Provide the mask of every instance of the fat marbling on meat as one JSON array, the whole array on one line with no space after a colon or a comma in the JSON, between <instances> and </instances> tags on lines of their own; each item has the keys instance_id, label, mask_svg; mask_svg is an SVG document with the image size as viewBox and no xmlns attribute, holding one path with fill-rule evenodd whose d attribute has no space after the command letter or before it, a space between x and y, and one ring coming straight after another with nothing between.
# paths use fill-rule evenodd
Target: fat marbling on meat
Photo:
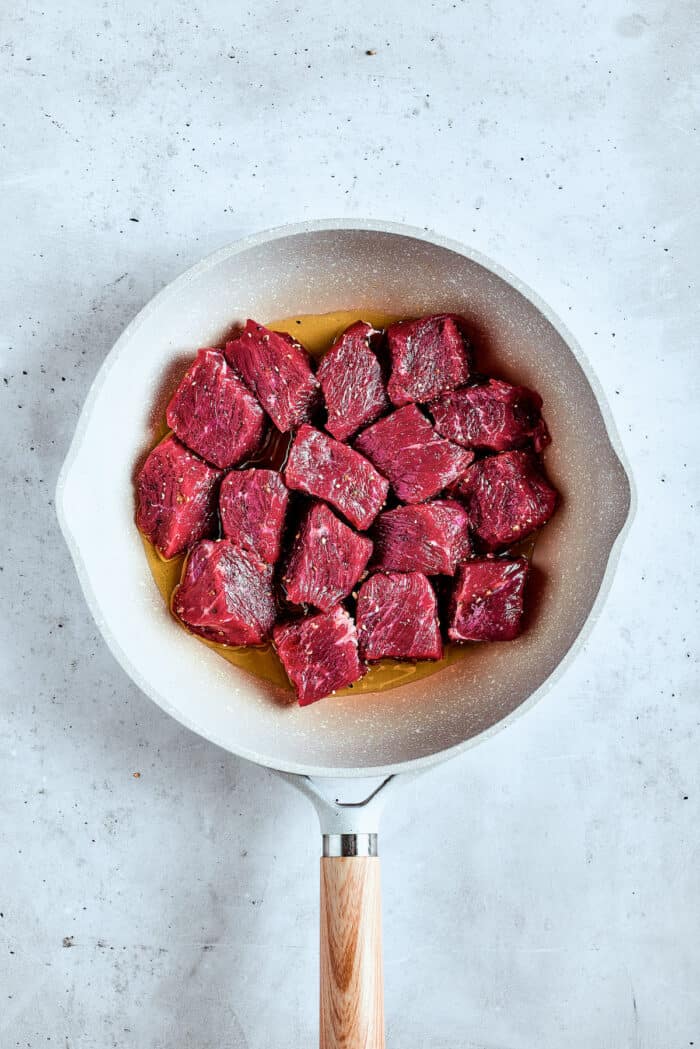
<instances>
[{"instance_id":1,"label":"fat marbling on meat","mask_svg":"<svg viewBox=\"0 0 700 1049\"><path fill-rule=\"evenodd\" d=\"M278 655L295 690L300 706L308 705L352 684L363 676L365 668L359 661L356 629L352 618L341 605L332 609L275 627L273 636Z\"/></svg>"},{"instance_id":2,"label":"fat marbling on meat","mask_svg":"<svg viewBox=\"0 0 700 1049\"><path fill-rule=\"evenodd\" d=\"M326 429L338 440L344 440L361 428L378 418L389 405L379 360L371 347L372 337L378 334L370 324L358 320L345 331L323 357L317 371L323 394L327 411Z\"/></svg>"},{"instance_id":3,"label":"fat marbling on meat","mask_svg":"<svg viewBox=\"0 0 700 1049\"><path fill-rule=\"evenodd\" d=\"M228 539L214 541L204 540L195 545L188 556L182 580L173 593L171 605L174 614L192 631L212 641L229 645L254 645L262 643L269 637L276 618L276 604L273 586L273 566L257 557L253 551L237 546Z\"/></svg>"},{"instance_id":4,"label":"fat marbling on meat","mask_svg":"<svg viewBox=\"0 0 700 1049\"><path fill-rule=\"evenodd\" d=\"M529 570L529 563L523 556L514 560L489 559L471 561L461 566L452 594L448 616L448 637L454 641L502 641L514 639L520 633L523 610L523 596Z\"/></svg>"},{"instance_id":5,"label":"fat marbling on meat","mask_svg":"<svg viewBox=\"0 0 700 1049\"><path fill-rule=\"evenodd\" d=\"M430 423L414 404L401 408L362 431L355 441L355 448L370 460L383 475L388 478L398 498L405 503L418 503L428 500L461 476L473 458L473 453L438 436Z\"/></svg>"},{"instance_id":6,"label":"fat marbling on meat","mask_svg":"<svg viewBox=\"0 0 700 1049\"><path fill-rule=\"evenodd\" d=\"M457 564L471 556L468 514L462 505L452 500L436 500L423 504L399 507L381 514L374 525L375 554L372 566L387 571L409 572L416 571L429 575L442 574L453 575Z\"/></svg>"},{"instance_id":7,"label":"fat marbling on meat","mask_svg":"<svg viewBox=\"0 0 700 1049\"><path fill-rule=\"evenodd\" d=\"M238 337L226 343L225 356L234 369L238 372L270 417L279 431L288 432L310 418L319 395L319 384L313 372L309 355L303 346L286 333L272 331L250 319Z\"/></svg>"},{"instance_id":8,"label":"fat marbling on meat","mask_svg":"<svg viewBox=\"0 0 700 1049\"><path fill-rule=\"evenodd\" d=\"M384 504L389 488L388 482L362 454L306 424L298 430L291 448L285 470L285 478L288 488L299 490L328 502L343 514L351 524L361 530L368 529Z\"/></svg>"},{"instance_id":9,"label":"fat marbling on meat","mask_svg":"<svg viewBox=\"0 0 700 1049\"><path fill-rule=\"evenodd\" d=\"M404 573L386 573L378 572L363 583L359 591L357 603L357 625L360 653L363 658L373 662L384 658L407 659L440 659L443 651L435 592L426 576L418 572Z\"/></svg>"},{"instance_id":10,"label":"fat marbling on meat","mask_svg":"<svg viewBox=\"0 0 700 1049\"><path fill-rule=\"evenodd\" d=\"M548 482L538 459L531 451L518 450L489 456L474 463L455 487L455 492L463 502L469 515L471 529L488 550L497 550L524 538L549 520L557 505L557 492Z\"/></svg>"},{"instance_id":11,"label":"fat marbling on meat","mask_svg":"<svg viewBox=\"0 0 700 1049\"><path fill-rule=\"evenodd\" d=\"M254 550L262 560L274 564L280 556L281 541L289 499L289 493L279 473L268 469L251 468L242 470L234 470L227 474L221 485L219 497L219 508L223 535L238 545Z\"/></svg>"},{"instance_id":12,"label":"fat marbling on meat","mask_svg":"<svg viewBox=\"0 0 700 1049\"><path fill-rule=\"evenodd\" d=\"M288 600L296 604L308 604L327 612L350 593L364 571L373 549L372 542L345 524L324 503L315 503L309 509L301 524L282 578Z\"/></svg>"},{"instance_id":13,"label":"fat marbling on meat","mask_svg":"<svg viewBox=\"0 0 700 1049\"><path fill-rule=\"evenodd\" d=\"M216 526L217 488L223 472L210 466L189 450L174 436L170 435L151 451L139 473L136 482L136 523L138 528L155 546L163 558L170 559L180 554L200 539L213 534Z\"/></svg>"},{"instance_id":14,"label":"fat marbling on meat","mask_svg":"<svg viewBox=\"0 0 700 1049\"><path fill-rule=\"evenodd\" d=\"M467 383L470 372L470 347L463 333L465 321L453 314L440 314L392 324L386 331L391 360L391 375L387 386L390 400L398 407L414 402L429 402L444 392Z\"/></svg>"},{"instance_id":15,"label":"fat marbling on meat","mask_svg":"<svg viewBox=\"0 0 700 1049\"><path fill-rule=\"evenodd\" d=\"M547 428L541 414L542 400L539 394L531 390L492 378L486 384L461 388L445 394L428 406L435 423L436 429L442 436L468 448L479 448L501 451L517 448L531 442L536 452L541 451L550 441Z\"/></svg>"},{"instance_id":16,"label":"fat marbling on meat","mask_svg":"<svg viewBox=\"0 0 700 1049\"><path fill-rule=\"evenodd\" d=\"M166 422L185 445L216 467L223 469L236 465L254 453L260 445L266 429L265 415L257 400L237 375L230 368L221 352L213 349L201 349L180 383L166 410Z\"/></svg>"}]
</instances>

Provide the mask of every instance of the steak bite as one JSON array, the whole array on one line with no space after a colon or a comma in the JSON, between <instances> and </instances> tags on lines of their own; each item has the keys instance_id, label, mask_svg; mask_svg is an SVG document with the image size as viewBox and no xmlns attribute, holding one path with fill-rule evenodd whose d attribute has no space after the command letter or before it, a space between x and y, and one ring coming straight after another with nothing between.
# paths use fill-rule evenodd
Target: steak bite
<instances>
[{"instance_id":1,"label":"steak bite","mask_svg":"<svg viewBox=\"0 0 700 1049\"><path fill-rule=\"evenodd\" d=\"M492 550L507 546L525 537L547 522L553 513L557 502L557 491L547 482L537 457L529 451L510 451L485 458L473 464L454 488L467 509L471 528L487 549Z\"/></svg>"},{"instance_id":2,"label":"steak bite","mask_svg":"<svg viewBox=\"0 0 700 1049\"><path fill-rule=\"evenodd\" d=\"M324 356L317 371L327 410L326 429L338 440L346 439L360 428L375 420L389 406L379 362L370 346L371 337L377 334L374 328L365 322L359 320L347 329Z\"/></svg>"},{"instance_id":3,"label":"steak bite","mask_svg":"<svg viewBox=\"0 0 700 1049\"><path fill-rule=\"evenodd\" d=\"M276 606L273 588L273 566L259 559L254 552L237 546L228 539L216 541L204 540L197 544L189 554L181 583L175 589L172 596L172 611L191 631L211 641L229 645L258 645L268 638L276 619Z\"/></svg>"},{"instance_id":4,"label":"steak bite","mask_svg":"<svg viewBox=\"0 0 700 1049\"><path fill-rule=\"evenodd\" d=\"M443 651L435 592L426 576L416 572L406 574L376 573L360 587L357 604L357 628L361 656L371 662L385 658L406 659L441 659Z\"/></svg>"},{"instance_id":5,"label":"steak bite","mask_svg":"<svg viewBox=\"0 0 700 1049\"><path fill-rule=\"evenodd\" d=\"M365 669L359 661L356 629L353 620L344 608L337 606L331 610L275 627L273 635L278 655L295 690L301 706L307 705L351 684L363 676Z\"/></svg>"},{"instance_id":6,"label":"steak bite","mask_svg":"<svg viewBox=\"0 0 700 1049\"><path fill-rule=\"evenodd\" d=\"M460 477L473 459L473 453L438 436L429 422L414 404L396 411L364 430L357 438L355 444L356 449L368 458L389 480L398 498L407 503L420 503L430 498Z\"/></svg>"},{"instance_id":7,"label":"steak bite","mask_svg":"<svg viewBox=\"0 0 700 1049\"><path fill-rule=\"evenodd\" d=\"M391 375L387 387L390 398L394 405L401 406L414 402L429 402L441 394L466 383L469 377L470 353L469 346L462 332L464 321L455 315L443 314L392 324L386 332L391 359Z\"/></svg>"},{"instance_id":8,"label":"steak bite","mask_svg":"<svg viewBox=\"0 0 700 1049\"><path fill-rule=\"evenodd\" d=\"M228 366L223 355L215 349L201 349L179 385L166 410L166 422L184 444L212 464L223 469L237 464L255 452L260 445L266 428L265 416L258 402L241 380Z\"/></svg>"},{"instance_id":9,"label":"steak bite","mask_svg":"<svg viewBox=\"0 0 700 1049\"><path fill-rule=\"evenodd\" d=\"M479 560L468 562L460 567L450 602L448 625L448 637L454 641L501 641L514 639L520 633L523 610L523 596L529 570L528 560L521 557L514 560Z\"/></svg>"},{"instance_id":10,"label":"steak bite","mask_svg":"<svg viewBox=\"0 0 700 1049\"><path fill-rule=\"evenodd\" d=\"M536 392L495 379L491 379L484 385L467 387L447 393L429 405L436 429L442 436L466 447L503 451L521 447L531 440L535 451L540 452L550 441L546 425L541 416L542 399Z\"/></svg>"},{"instance_id":11,"label":"steak bite","mask_svg":"<svg viewBox=\"0 0 700 1049\"><path fill-rule=\"evenodd\" d=\"M309 510L296 537L282 580L288 599L295 604L309 604L327 612L348 595L364 571L374 546L369 539L356 533L339 519L325 504L316 503Z\"/></svg>"},{"instance_id":12,"label":"steak bite","mask_svg":"<svg viewBox=\"0 0 700 1049\"><path fill-rule=\"evenodd\" d=\"M285 469L285 480L289 488L296 489L329 502L361 531L369 527L384 504L389 488L388 481L380 475L366 458L346 445L307 425L303 425L295 436Z\"/></svg>"},{"instance_id":13,"label":"steak bite","mask_svg":"<svg viewBox=\"0 0 700 1049\"><path fill-rule=\"evenodd\" d=\"M319 384L313 373L308 352L288 334L269 330L252 320L248 320L240 336L226 344L225 355L229 363L236 369L280 431L287 432L309 419L318 398Z\"/></svg>"},{"instance_id":14,"label":"steak bite","mask_svg":"<svg viewBox=\"0 0 700 1049\"><path fill-rule=\"evenodd\" d=\"M289 498L289 493L279 473L270 469L251 469L231 471L222 481L219 498L219 508L223 535L239 546L254 550L263 561L273 564L279 559L281 540Z\"/></svg>"},{"instance_id":15,"label":"steak bite","mask_svg":"<svg viewBox=\"0 0 700 1049\"><path fill-rule=\"evenodd\" d=\"M204 537L213 534L216 522L217 485L222 473L191 453L175 436L170 435L151 451L139 473L136 482L136 523L138 528L153 544L164 559L173 558Z\"/></svg>"},{"instance_id":16,"label":"steak bite","mask_svg":"<svg viewBox=\"0 0 700 1049\"><path fill-rule=\"evenodd\" d=\"M471 556L471 545L468 529L469 520L466 510L456 501L441 500L413 506L403 506L380 515L375 526L376 559L374 563L376 567L385 571L406 572L417 571L427 575L442 574L453 575L457 564Z\"/></svg>"}]
</instances>

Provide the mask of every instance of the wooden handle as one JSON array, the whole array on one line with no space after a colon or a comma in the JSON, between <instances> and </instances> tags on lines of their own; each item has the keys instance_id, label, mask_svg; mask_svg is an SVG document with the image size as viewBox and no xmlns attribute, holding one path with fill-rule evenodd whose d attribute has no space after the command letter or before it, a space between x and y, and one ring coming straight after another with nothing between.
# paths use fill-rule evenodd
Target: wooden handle
<instances>
[{"instance_id":1,"label":"wooden handle","mask_svg":"<svg viewBox=\"0 0 700 1049\"><path fill-rule=\"evenodd\" d=\"M321 862L320 945L320 1049L385 1049L382 963L380 869L378 857L323 857Z\"/></svg>"}]
</instances>

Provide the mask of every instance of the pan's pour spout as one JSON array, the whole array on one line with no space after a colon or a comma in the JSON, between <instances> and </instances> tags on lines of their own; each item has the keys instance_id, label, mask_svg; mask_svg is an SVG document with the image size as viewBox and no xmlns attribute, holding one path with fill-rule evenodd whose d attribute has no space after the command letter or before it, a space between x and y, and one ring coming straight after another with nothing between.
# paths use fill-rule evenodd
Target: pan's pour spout
<instances>
[{"instance_id":1,"label":"pan's pour spout","mask_svg":"<svg viewBox=\"0 0 700 1049\"><path fill-rule=\"evenodd\" d=\"M390 776L376 780L324 781L325 790L312 778L281 773L283 778L312 801L318 815L323 838L320 892L320 1049L346 1049L351 1046L366 1049L384 1049L383 980L380 880L378 852L378 826L384 804L396 785L396 776ZM359 800L341 800L340 795L352 790Z\"/></svg>"}]
</instances>

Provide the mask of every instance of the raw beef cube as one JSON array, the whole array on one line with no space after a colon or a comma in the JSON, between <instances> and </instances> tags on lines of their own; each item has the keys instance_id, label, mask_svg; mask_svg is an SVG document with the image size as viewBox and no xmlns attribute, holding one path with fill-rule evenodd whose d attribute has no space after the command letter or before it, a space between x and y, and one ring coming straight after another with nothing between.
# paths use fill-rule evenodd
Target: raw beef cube
<instances>
[{"instance_id":1,"label":"raw beef cube","mask_svg":"<svg viewBox=\"0 0 700 1049\"><path fill-rule=\"evenodd\" d=\"M318 398L319 384L312 371L309 355L305 349L288 334L269 330L252 320L248 320L240 336L226 344L225 353L227 360L240 374L247 385L255 394L277 428L283 433L308 420Z\"/></svg>"},{"instance_id":2,"label":"raw beef cube","mask_svg":"<svg viewBox=\"0 0 700 1049\"><path fill-rule=\"evenodd\" d=\"M351 684L363 676L364 670L359 660L356 629L353 620L344 608L337 606L331 610L278 626L274 629L274 640L278 654L288 676L296 691L300 705L307 705Z\"/></svg>"},{"instance_id":3,"label":"raw beef cube","mask_svg":"<svg viewBox=\"0 0 700 1049\"><path fill-rule=\"evenodd\" d=\"M440 659L443 653L435 592L426 576L416 572L405 574L377 573L363 584L359 592L357 606L357 627L361 657L371 661L387 658L406 659Z\"/></svg>"},{"instance_id":4,"label":"raw beef cube","mask_svg":"<svg viewBox=\"0 0 700 1049\"><path fill-rule=\"evenodd\" d=\"M375 536L377 556L376 567L386 571L405 572L417 571L427 575L442 574L453 575L457 564L469 557L472 552L468 529L469 520L465 509L457 502L444 500L413 506L403 506L380 515L375 526Z\"/></svg>"},{"instance_id":5,"label":"raw beef cube","mask_svg":"<svg viewBox=\"0 0 700 1049\"><path fill-rule=\"evenodd\" d=\"M327 612L348 595L364 571L374 546L369 539L356 533L339 519L325 504L317 503L309 510L296 537L283 579L288 599L295 604L309 604Z\"/></svg>"},{"instance_id":6,"label":"raw beef cube","mask_svg":"<svg viewBox=\"0 0 700 1049\"><path fill-rule=\"evenodd\" d=\"M219 506L223 535L238 545L254 550L263 561L274 563L279 559L281 540L289 497L289 493L279 473L266 469L232 470L224 479L220 487Z\"/></svg>"},{"instance_id":7,"label":"raw beef cube","mask_svg":"<svg viewBox=\"0 0 700 1049\"><path fill-rule=\"evenodd\" d=\"M171 435L150 452L138 476L136 483L136 523L138 528L154 545L165 560L173 558L200 539L213 533L216 522L217 486L222 473L206 464Z\"/></svg>"},{"instance_id":8,"label":"raw beef cube","mask_svg":"<svg viewBox=\"0 0 700 1049\"><path fill-rule=\"evenodd\" d=\"M443 436L464 446L502 451L521 447L531 440L535 450L539 452L549 443L550 438L544 421L541 416L542 399L535 391L491 378L486 385L467 387L445 394L429 406L437 432Z\"/></svg>"},{"instance_id":9,"label":"raw beef cube","mask_svg":"<svg viewBox=\"0 0 700 1049\"><path fill-rule=\"evenodd\" d=\"M320 363L317 373L322 389L328 414L326 429L338 440L345 439L362 427L375 420L389 406L379 362L370 346L371 337L377 334L370 324L360 321L348 328L325 355Z\"/></svg>"},{"instance_id":10,"label":"raw beef cube","mask_svg":"<svg viewBox=\"0 0 700 1049\"><path fill-rule=\"evenodd\" d=\"M520 634L523 609L523 594L529 570L528 561L523 557L513 560L480 560L468 562L460 567L449 608L448 637L454 641L487 641L510 640Z\"/></svg>"},{"instance_id":11,"label":"raw beef cube","mask_svg":"<svg viewBox=\"0 0 700 1049\"><path fill-rule=\"evenodd\" d=\"M510 451L482 459L471 466L455 488L464 503L469 515L471 528L488 550L494 550L520 540L548 521L554 511L557 500L557 493L544 476L538 459L530 451Z\"/></svg>"},{"instance_id":12,"label":"raw beef cube","mask_svg":"<svg viewBox=\"0 0 700 1049\"><path fill-rule=\"evenodd\" d=\"M216 541L204 540L193 548L187 560L182 581L173 592L172 609L175 615L193 632L215 642L231 645L256 645L268 639L276 618L276 607L273 589L273 566L260 560L253 552L237 546L228 539Z\"/></svg>"},{"instance_id":13,"label":"raw beef cube","mask_svg":"<svg viewBox=\"0 0 700 1049\"><path fill-rule=\"evenodd\" d=\"M463 319L449 314L425 317L417 320L401 322L390 326L386 333L391 357L391 375L388 385L389 398L397 407L413 402L429 402L444 392L465 384L469 376L470 350L462 331L464 324Z\"/></svg>"},{"instance_id":14,"label":"raw beef cube","mask_svg":"<svg viewBox=\"0 0 700 1049\"><path fill-rule=\"evenodd\" d=\"M215 349L200 349L194 363L186 373L168 406L166 414L167 423L184 444L212 464L223 469L237 464L257 450L262 440L266 426L265 416L257 401L238 376L229 368L223 355Z\"/></svg>"},{"instance_id":15,"label":"raw beef cube","mask_svg":"<svg viewBox=\"0 0 700 1049\"><path fill-rule=\"evenodd\" d=\"M285 470L287 487L302 491L331 503L354 525L361 530L368 528L385 502L389 486L387 480L378 473L367 459L346 445L305 424L299 429L291 448Z\"/></svg>"},{"instance_id":16,"label":"raw beef cube","mask_svg":"<svg viewBox=\"0 0 700 1049\"><path fill-rule=\"evenodd\" d=\"M410 405L396 411L363 431L356 440L355 447L373 463L389 480L398 498L407 503L418 503L429 499L462 475L472 460L474 454L438 436L431 425L415 405Z\"/></svg>"}]
</instances>

